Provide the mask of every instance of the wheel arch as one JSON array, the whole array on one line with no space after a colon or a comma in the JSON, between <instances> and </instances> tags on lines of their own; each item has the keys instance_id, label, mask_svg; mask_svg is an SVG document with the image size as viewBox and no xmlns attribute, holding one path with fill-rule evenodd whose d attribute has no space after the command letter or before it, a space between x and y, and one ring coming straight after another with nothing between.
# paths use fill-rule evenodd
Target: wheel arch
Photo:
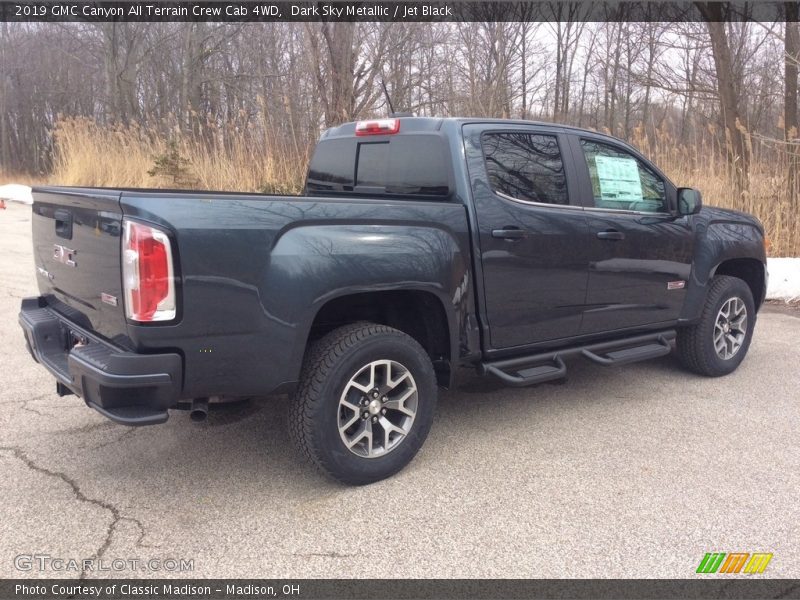
<instances>
[{"instance_id":1,"label":"wheel arch","mask_svg":"<svg viewBox=\"0 0 800 600\"><path fill-rule=\"evenodd\" d=\"M407 334L418 342L427 352L434 366L438 384L443 387L450 387L453 378L454 352L459 347L453 333L458 330L454 327L455 316L452 310L447 311L445 302L435 293L429 290L411 288L374 291L354 291L343 293L327 300L319 306L309 326L305 341L306 349L314 341L336 328L361 321L377 323L397 329Z\"/></svg>"},{"instance_id":2,"label":"wheel arch","mask_svg":"<svg viewBox=\"0 0 800 600\"><path fill-rule=\"evenodd\" d=\"M721 262L712 269L710 276L725 275L735 277L742 280L747 284L751 291L757 312L765 299L766 291L766 275L764 264L756 258L731 258Z\"/></svg>"},{"instance_id":3,"label":"wheel arch","mask_svg":"<svg viewBox=\"0 0 800 600\"><path fill-rule=\"evenodd\" d=\"M691 277L678 325L690 325L698 321L713 278L717 275L726 275L739 278L747 284L752 293L756 311L761 307L766 295L766 257L763 230L759 222L753 216L712 207L704 207L702 212L694 216L696 235Z\"/></svg>"}]
</instances>

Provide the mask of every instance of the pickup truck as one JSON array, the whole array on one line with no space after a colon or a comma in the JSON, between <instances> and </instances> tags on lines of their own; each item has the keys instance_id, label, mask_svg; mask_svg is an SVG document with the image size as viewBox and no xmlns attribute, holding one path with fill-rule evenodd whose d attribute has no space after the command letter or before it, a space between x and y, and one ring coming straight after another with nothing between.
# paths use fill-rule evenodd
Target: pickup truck
<instances>
[{"instance_id":1,"label":"pickup truck","mask_svg":"<svg viewBox=\"0 0 800 600\"><path fill-rule=\"evenodd\" d=\"M365 484L391 476L409 463L423 444L433 421L438 388L452 386L463 366L517 387L565 377L568 361L581 357L603 365L621 365L676 352L680 361L693 373L717 377L733 372L746 356L767 284L764 228L748 214L703 206L699 191L678 187L632 146L607 135L561 125L509 120L413 117L369 120L332 127L322 135L310 164L303 196L160 190L53 187L35 187L32 214L33 245L40 296L23 300L19 319L31 355L55 377L58 395L77 394L90 407L124 426L164 423L171 409L190 410L193 418L204 418L210 403L240 398L290 394L289 433L304 454L326 474L347 484Z\"/></svg>"}]
</instances>

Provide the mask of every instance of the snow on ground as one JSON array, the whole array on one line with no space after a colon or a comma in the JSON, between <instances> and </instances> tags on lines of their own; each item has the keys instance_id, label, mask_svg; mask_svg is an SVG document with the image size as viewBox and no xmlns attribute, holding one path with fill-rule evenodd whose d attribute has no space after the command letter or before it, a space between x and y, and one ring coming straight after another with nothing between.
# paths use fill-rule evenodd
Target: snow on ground
<instances>
[{"instance_id":1,"label":"snow on ground","mask_svg":"<svg viewBox=\"0 0 800 600\"><path fill-rule=\"evenodd\" d=\"M18 184L7 184L5 185L0 185L0 200L13 201L31 205L33 202L31 193L31 189L29 186Z\"/></svg>"},{"instance_id":2,"label":"snow on ground","mask_svg":"<svg viewBox=\"0 0 800 600\"><path fill-rule=\"evenodd\" d=\"M768 265L769 278L767 294L767 299L782 300L787 302L794 301L800 301L800 258L768 258Z\"/></svg>"}]
</instances>

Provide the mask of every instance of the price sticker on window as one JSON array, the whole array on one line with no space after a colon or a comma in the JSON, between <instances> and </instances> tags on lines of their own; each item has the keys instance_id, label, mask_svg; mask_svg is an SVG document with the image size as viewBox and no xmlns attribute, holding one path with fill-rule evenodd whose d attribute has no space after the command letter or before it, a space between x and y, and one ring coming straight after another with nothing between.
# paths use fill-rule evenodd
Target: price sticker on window
<instances>
[{"instance_id":1,"label":"price sticker on window","mask_svg":"<svg viewBox=\"0 0 800 600\"><path fill-rule=\"evenodd\" d=\"M595 160L596 170L602 199L606 200L630 202L631 201L643 201L643 194L637 161L632 158L624 158L596 155Z\"/></svg>"}]
</instances>

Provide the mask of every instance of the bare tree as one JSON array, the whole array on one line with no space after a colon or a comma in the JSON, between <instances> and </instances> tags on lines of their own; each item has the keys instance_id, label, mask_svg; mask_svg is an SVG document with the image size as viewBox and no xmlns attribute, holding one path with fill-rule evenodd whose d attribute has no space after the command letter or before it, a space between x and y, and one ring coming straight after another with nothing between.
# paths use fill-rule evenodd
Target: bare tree
<instances>
[{"instance_id":1,"label":"bare tree","mask_svg":"<svg viewBox=\"0 0 800 600\"><path fill-rule=\"evenodd\" d=\"M789 158L787 176L788 193L798 207L800 205L800 195L798 188L798 172L800 168L797 151L798 131L798 60L800 60L800 30L798 26L798 5L794 2L785 3L786 19L784 41L784 116L783 114L785 140L789 149Z\"/></svg>"},{"instance_id":2,"label":"bare tree","mask_svg":"<svg viewBox=\"0 0 800 600\"><path fill-rule=\"evenodd\" d=\"M9 42L9 26L8 22L2 22L2 34L0 37L0 165L10 165L11 148L9 134L9 121L8 89L10 85L9 79L6 47Z\"/></svg>"},{"instance_id":3,"label":"bare tree","mask_svg":"<svg viewBox=\"0 0 800 600\"><path fill-rule=\"evenodd\" d=\"M722 121L727 135L727 158L733 172L738 194L747 194L749 187L749 173L750 153L747 141L740 96L741 90L741 80L737 78L725 20L725 7L718 3L696 3L707 27L711 43L716 74L717 88Z\"/></svg>"}]
</instances>

